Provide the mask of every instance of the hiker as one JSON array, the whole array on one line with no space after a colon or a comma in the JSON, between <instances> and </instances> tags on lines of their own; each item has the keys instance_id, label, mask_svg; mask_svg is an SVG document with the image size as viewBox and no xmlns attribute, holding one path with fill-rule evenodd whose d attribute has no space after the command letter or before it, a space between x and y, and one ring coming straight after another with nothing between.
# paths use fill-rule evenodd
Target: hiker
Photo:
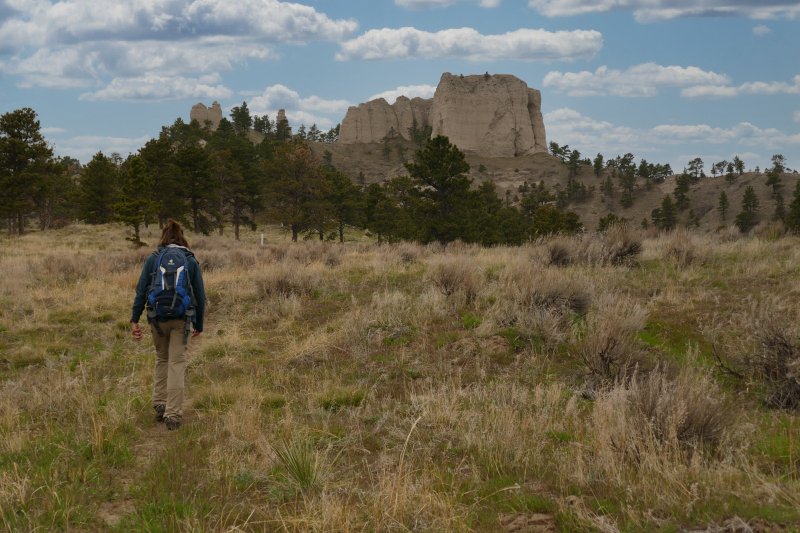
<instances>
[{"instance_id":1,"label":"hiker","mask_svg":"<svg viewBox=\"0 0 800 533\"><path fill-rule=\"evenodd\" d=\"M203 330L204 313L206 300L200 267L189 247L180 224L170 219L163 229L157 250L147 258L136 288L131 319L133 338L140 342L144 333L138 322L145 308L157 355L152 402L158 422L165 422L167 430L174 430L181 426L185 363L189 340L200 335Z\"/></svg>"}]
</instances>

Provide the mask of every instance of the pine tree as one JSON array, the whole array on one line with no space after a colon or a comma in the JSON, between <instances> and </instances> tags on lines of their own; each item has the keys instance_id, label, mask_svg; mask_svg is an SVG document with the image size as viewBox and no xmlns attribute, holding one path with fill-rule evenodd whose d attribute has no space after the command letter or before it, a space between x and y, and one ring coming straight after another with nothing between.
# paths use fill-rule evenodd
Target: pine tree
<instances>
[{"instance_id":1,"label":"pine tree","mask_svg":"<svg viewBox=\"0 0 800 533\"><path fill-rule=\"evenodd\" d=\"M363 227L364 220L363 215L364 207L360 188L354 185L351 180L346 174L334 169L327 172L325 178L328 184L329 193L328 198L331 216L336 228L340 242L344 243L344 232L346 227Z\"/></svg>"},{"instance_id":2,"label":"pine tree","mask_svg":"<svg viewBox=\"0 0 800 533\"><path fill-rule=\"evenodd\" d=\"M691 176L684 173L676 179L676 186L673 192L678 208L682 210L689 206L690 201L688 197L688 193L690 189Z\"/></svg>"},{"instance_id":3,"label":"pine tree","mask_svg":"<svg viewBox=\"0 0 800 533\"><path fill-rule=\"evenodd\" d=\"M180 194L186 202L192 218L192 224L195 234L208 233L210 228L203 212L212 210L218 198L219 185L212 171L212 164L206 151L197 146L189 146L178 151L176 155L176 165L179 171L178 182Z\"/></svg>"},{"instance_id":4,"label":"pine tree","mask_svg":"<svg viewBox=\"0 0 800 533\"><path fill-rule=\"evenodd\" d=\"M595 175L599 176L604 167L604 159L602 155L599 152L593 162L593 166Z\"/></svg>"},{"instance_id":5,"label":"pine tree","mask_svg":"<svg viewBox=\"0 0 800 533\"><path fill-rule=\"evenodd\" d=\"M138 157L134 157L130 162L130 169L122 176L122 188L119 202L114 205L117 220L126 225L132 226L135 236L130 240L137 245L144 245L140 238L140 226L150 217L157 213L160 207L152 198L151 194L155 181L146 171L145 163Z\"/></svg>"},{"instance_id":6,"label":"pine tree","mask_svg":"<svg viewBox=\"0 0 800 533\"><path fill-rule=\"evenodd\" d=\"M98 152L84 168L79 183L79 219L91 224L104 224L113 221L113 211L112 206L116 203L119 178L117 166L101 152Z\"/></svg>"},{"instance_id":7,"label":"pine tree","mask_svg":"<svg viewBox=\"0 0 800 533\"><path fill-rule=\"evenodd\" d=\"M658 223L657 224L661 229L669 230L673 228L677 225L677 208L668 195L664 197L664 198L659 209ZM657 222L654 218L654 225Z\"/></svg>"},{"instance_id":8,"label":"pine tree","mask_svg":"<svg viewBox=\"0 0 800 533\"><path fill-rule=\"evenodd\" d=\"M315 228L317 220L315 216L319 214L318 206L328 193L328 185L321 171L319 158L303 143L288 143L278 146L273 160L262 161L262 168L267 180L266 189L266 196L268 203L268 215L271 220L281 223L292 231L292 242L297 242L299 234Z\"/></svg>"},{"instance_id":9,"label":"pine tree","mask_svg":"<svg viewBox=\"0 0 800 533\"><path fill-rule=\"evenodd\" d=\"M755 215L759 206L759 202L753 186L748 186L745 191L742 201L742 212L736 217L735 222L736 226L743 232L747 231L751 226Z\"/></svg>"},{"instance_id":10,"label":"pine tree","mask_svg":"<svg viewBox=\"0 0 800 533\"><path fill-rule=\"evenodd\" d=\"M450 143L448 137L438 136L427 142L426 147L416 153L416 162L404 164L415 184L421 188L420 192L423 202L424 225L420 236L423 243L437 240L441 242L449 242L457 238L462 238L467 214L466 205L472 181L465 174L471 168L465 160L464 153Z\"/></svg>"},{"instance_id":11,"label":"pine tree","mask_svg":"<svg viewBox=\"0 0 800 533\"><path fill-rule=\"evenodd\" d=\"M724 222L726 212L730 205L726 194L723 190L720 195L718 204L717 209L721 214L722 219Z\"/></svg>"},{"instance_id":12,"label":"pine tree","mask_svg":"<svg viewBox=\"0 0 800 533\"><path fill-rule=\"evenodd\" d=\"M573 176L578 174L581 163L581 153L577 150L571 151L571 153L567 162L567 167L569 171L569 176Z\"/></svg>"},{"instance_id":13,"label":"pine tree","mask_svg":"<svg viewBox=\"0 0 800 533\"><path fill-rule=\"evenodd\" d=\"M783 220L786 215L786 210L783 195L777 191L775 200L776 204L774 213L772 219L774 221L779 221Z\"/></svg>"},{"instance_id":14,"label":"pine tree","mask_svg":"<svg viewBox=\"0 0 800 533\"><path fill-rule=\"evenodd\" d=\"M16 216L18 233L23 235L25 217L36 205L34 196L36 191L41 191L45 186L45 174L52 163L53 151L47 144L40 131L40 122L36 119L37 113L28 107L0 115L0 210L7 216Z\"/></svg>"},{"instance_id":15,"label":"pine tree","mask_svg":"<svg viewBox=\"0 0 800 533\"><path fill-rule=\"evenodd\" d=\"M789 206L788 212L784 218L784 222L789 230L796 233L800 233L800 181L798 181L793 195L793 199Z\"/></svg>"},{"instance_id":16,"label":"pine tree","mask_svg":"<svg viewBox=\"0 0 800 533\"><path fill-rule=\"evenodd\" d=\"M250 129L253 125L253 120L251 117L246 101L241 104L243 105L233 107L230 114L231 119L236 129L240 134L245 135L248 129Z\"/></svg>"}]
</instances>

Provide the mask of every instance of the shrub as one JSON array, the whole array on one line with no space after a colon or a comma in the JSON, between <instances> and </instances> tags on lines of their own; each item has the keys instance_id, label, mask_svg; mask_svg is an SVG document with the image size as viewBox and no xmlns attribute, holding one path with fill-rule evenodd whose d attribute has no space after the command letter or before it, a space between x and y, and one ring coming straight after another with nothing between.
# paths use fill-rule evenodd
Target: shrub
<instances>
[{"instance_id":1,"label":"shrub","mask_svg":"<svg viewBox=\"0 0 800 533\"><path fill-rule=\"evenodd\" d=\"M509 298L522 307L555 310L561 312L572 312L580 314L587 310L591 302L591 296L585 283L571 278L555 269L534 270L531 264L522 264L510 265L500 274L499 285Z\"/></svg>"},{"instance_id":2,"label":"shrub","mask_svg":"<svg viewBox=\"0 0 800 533\"><path fill-rule=\"evenodd\" d=\"M644 328L648 314L644 308L619 295L608 295L599 306L588 313L585 322L576 324L573 328L573 346L568 352L569 357L581 362L598 384L616 381L629 377L633 372L646 366L649 360L645 353L637 346L636 334Z\"/></svg>"},{"instance_id":3,"label":"shrub","mask_svg":"<svg viewBox=\"0 0 800 533\"><path fill-rule=\"evenodd\" d=\"M633 261L638 257L642 250L642 238L626 224L615 224L606 229L601 238L601 253L598 259L600 264L611 264L616 265L627 264Z\"/></svg>"},{"instance_id":4,"label":"shrub","mask_svg":"<svg viewBox=\"0 0 800 533\"><path fill-rule=\"evenodd\" d=\"M547 263L554 266L565 266L572 262L572 255L570 249L570 240L563 237L556 237L547 244Z\"/></svg>"},{"instance_id":5,"label":"shrub","mask_svg":"<svg viewBox=\"0 0 800 533\"><path fill-rule=\"evenodd\" d=\"M331 472L323 454L315 450L312 442L308 439L295 438L290 441L285 441L273 448L279 461L284 468L287 482L301 491L306 491L319 488L327 481Z\"/></svg>"},{"instance_id":6,"label":"shrub","mask_svg":"<svg viewBox=\"0 0 800 533\"><path fill-rule=\"evenodd\" d=\"M782 409L795 409L800 407L800 343L797 337L790 332L788 326L779 323L773 319L763 324L762 329L756 336L761 349L745 356L744 361L756 378L766 384L767 388L764 400L767 406Z\"/></svg>"},{"instance_id":7,"label":"shrub","mask_svg":"<svg viewBox=\"0 0 800 533\"><path fill-rule=\"evenodd\" d=\"M257 281L258 292L261 298L276 298L281 297L286 298L292 295L302 296L311 293L313 289L314 281L313 277L302 267L296 263L290 263L284 262L266 271L261 279Z\"/></svg>"},{"instance_id":8,"label":"shrub","mask_svg":"<svg viewBox=\"0 0 800 533\"><path fill-rule=\"evenodd\" d=\"M697 253L696 247L689 232L685 230L676 230L666 238L666 255L675 268L679 269L687 267L695 260Z\"/></svg>"},{"instance_id":9,"label":"shrub","mask_svg":"<svg viewBox=\"0 0 800 533\"><path fill-rule=\"evenodd\" d=\"M670 380L664 371L658 369L643 376L633 376L629 386L629 407L641 437L649 433L658 442L676 441L682 444L689 444L702 442L714 444L719 442L733 422L733 410L730 404L719 399L718 387L706 375L698 376L690 370L684 370L674 380Z\"/></svg>"},{"instance_id":10,"label":"shrub","mask_svg":"<svg viewBox=\"0 0 800 533\"><path fill-rule=\"evenodd\" d=\"M397 248L397 252L400 259L403 263L414 263L419 259L421 252L419 245L411 243L401 243Z\"/></svg>"},{"instance_id":11,"label":"shrub","mask_svg":"<svg viewBox=\"0 0 800 533\"><path fill-rule=\"evenodd\" d=\"M483 278L475 267L467 262L463 256L455 256L457 257L447 258L442 260L434 266L429 278L432 284L444 295L448 297L459 292L464 294L468 302L474 300L481 288L483 283Z\"/></svg>"}]
</instances>

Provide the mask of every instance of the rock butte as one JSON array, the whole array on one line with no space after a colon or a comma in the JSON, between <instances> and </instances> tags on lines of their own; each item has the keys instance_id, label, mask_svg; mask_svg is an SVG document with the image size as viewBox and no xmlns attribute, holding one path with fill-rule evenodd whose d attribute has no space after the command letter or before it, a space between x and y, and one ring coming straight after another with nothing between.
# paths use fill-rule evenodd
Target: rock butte
<instances>
[{"instance_id":1,"label":"rock butte","mask_svg":"<svg viewBox=\"0 0 800 533\"><path fill-rule=\"evenodd\" d=\"M378 143L392 131L410 141L409 129L415 120L420 128L432 126L432 136L443 135L464 152L490 157L516 157L547 151L546 133L541 110L541 92L528 87L526 83L513 75L472 75L463 77L444 72L432 99L398 97L393 106L381 98L350 108L342 123L338 142L343 144Z\"/></svg>"},{"instance_id":2,"label":"rock butte","mask_svg":"<svg viewBox=\"0 0 800 533\"><path fill-rule=\"evenodd\" d=\"M190 114L190 121L197 120L202 128L205 126L206 121L211 121L210 127L211 131L215 131L217 129L222 118L222 112L220 104L216 101L214 101L211 107L207 108L204 104L200 103L192 106Z\"/></svg>"},{"instance_id":3,"label":"rock butte","mask_svg":"<svg viewBox=\"0 0 800 533\"><path fill-rule=\"evenodd\" d=\"M203 128L205 125L206 121L210 121L209 131L216 131L223 116L220 104L215 100L208 109L203 103L199 103L192 106L190 113L190 122L196 119ZM283 121L287 123L287 127L288 135L291 135L291 127L285 113L285 109L279 109L276 119L276 124Z\"/></svg>"}]
</instances>

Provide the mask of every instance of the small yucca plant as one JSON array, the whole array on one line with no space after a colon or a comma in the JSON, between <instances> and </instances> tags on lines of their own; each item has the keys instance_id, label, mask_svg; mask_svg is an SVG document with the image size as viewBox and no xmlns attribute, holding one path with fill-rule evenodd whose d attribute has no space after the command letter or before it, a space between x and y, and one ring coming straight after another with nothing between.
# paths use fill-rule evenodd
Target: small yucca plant
<instances>
[{"instance_id":1,"label":"small yucca plant","mask_svg":"<svg viewBox=\"0 0 800 533\"><path fill-rule=\"evenodd\" d=\"M315 489L323 486L329 477L330 473L330 467L326 460L325 454L316 451L312 443L309 439L296 438L289 441L284 441L273 449L285 470L286 481L303 492Z\"/></svg>"}]
</instances>

